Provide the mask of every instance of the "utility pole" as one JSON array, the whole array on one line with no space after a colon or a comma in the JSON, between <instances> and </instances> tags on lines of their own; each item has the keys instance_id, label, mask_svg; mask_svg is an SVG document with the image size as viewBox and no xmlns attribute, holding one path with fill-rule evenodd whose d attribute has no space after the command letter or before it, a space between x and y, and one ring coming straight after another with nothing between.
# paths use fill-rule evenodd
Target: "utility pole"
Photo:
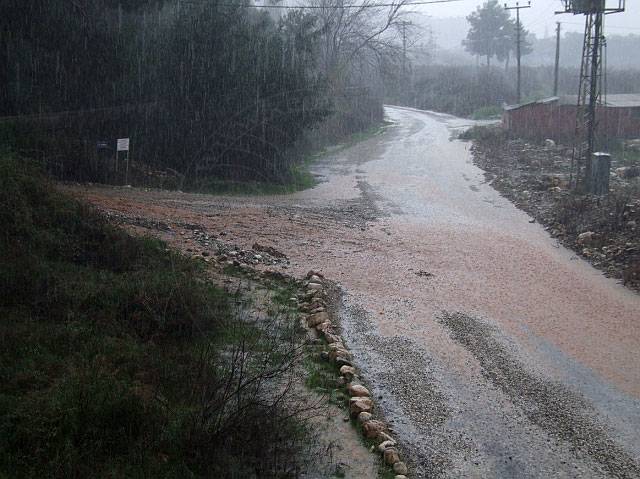
<instances>
[{"instance_id":1,"label":"utility pole","mask_svg":"<svg viewBox=\"0 0 640 479\"><path fill-rule=\"evenodd\" d=\"M585 183L587 191L591 192L592 188L592 156L595 151L596 131L596 106L600 101L601 88L600 81L600 77L602 73L601 64L602 20L603 22L603 12L598 11L595 16L593 44L591 55L591 63L589 101L587 115L587 148L585 156L587 160L585 167Z\"/></svg>"},{"instance_id":2,"label":"utility pole","mask_svg":"<svg viewBox=\"0 0 640 479\"><path fill-rule=\"evenodd\" d=\"M596 146L596 133L597 123L596 119L597 107L601 98L602 56L601 52L604 41L603 30L603 16L608 14L625 12L625 0L612 0L608 2L604 0L562 0L564 4L564 10L556 13L571 13L575 15L581 14L585 16L585 26L576 112L576 125L571 170L571 182L573 183L574 167L575 169L575 186L587 193L594 192L595 184L592 175L592 163L598 159L594 157Z\"/></svg>"},{"instance_id":3,"label":"utility pole","mask_svg":"<svg viewBox=\"0 0 640 479\"><path fill-rule=\"evenodd\" d=\"M409 80L407 73L407 33L406 31L407 25L411 25L411 22L407 21L403 21L398 24L401 26L402 42L402 82L404 90L410 89ZM407 100L410 95L406 95Z\"/></svg>"},{"instance_id":4,"label":"utility pole","mask_svg":"<svg viewBox=\"0 0 640 479\"><path fill-rule=\"evenodd\" d=\"M561 22L557 22L556 35L556 47L555 58L554 81L554 85L553 96L558 96L559 67L560 52Z\"/></svg>"},{"instance_id":5,"label":"utility pole","mask_svg":"<svg viewBox=\"0 0 640 479\"><path fill-rule=\"evenodd\" d=\"M528 0L528 4L524 6L520 6L518 1L515 7L508 7L506 2L504 6L505 10L516 10L516 31L517 37L516 44L517 66L517 103L520 103L521 99L521 38L520 15L520 9L527 8L531 8L531 2Z\"/></svg>"},{"instance_id":6,"label":"utility pole","mask_svg":"<svg viewBox=\"0 0 640 479\"><path fill-rule=\"evenodd\" d=\"M407 64L407 40L406 29L407 25L411 25L411 22L407 21L403 21L399 22L401 27L402 41L402 47L403 51L402 58L402 68L403 78L406 78Z\"/></svg>"},{"instance_id":7,"label":"utility pole","mask_svg":"<svg viewBox=\"0 0 640 479\"><path fill-rule=\"evenodd\" d=\"M406 22L402 22L402 34L403 56L403 64L402 62L403 77L407 78L406 77L406 26Z\"/></svg>"}]
</instances>

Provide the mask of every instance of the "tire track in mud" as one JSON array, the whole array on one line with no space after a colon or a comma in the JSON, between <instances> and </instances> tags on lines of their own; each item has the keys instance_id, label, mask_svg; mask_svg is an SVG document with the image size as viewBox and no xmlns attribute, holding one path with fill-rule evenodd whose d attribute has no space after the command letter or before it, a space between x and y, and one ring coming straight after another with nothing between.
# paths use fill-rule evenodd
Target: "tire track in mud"
<instances>
[{"instance_id":1,"label":"tire track in mud","mask_svg":"<svg viewBox=\"0 0 640 479\"><path fill-rule=\"evenodd\" d=\"M452 339L461 345L473 355L482 368L482 375L505 394L527 419L544 430L551 436L567 443L572 453L579 459L590 459L599 465L608 477L625 478L640 478L640 464L635 460L609 436L605 428L599 424L595 412L587 402L579 395L558 382L543 379L526 370L524 365L505 348L494 336L494 328L470 316L460 313L443 313L438 320L447 328Z\"/></svg>"},{"instance_id":2,"label":"tire track in mud","mask_svg":"<svg viewBox=\"0 0 640 479\"><path fill-rule=\"evenodd\" d=\"M451 415L447 397L442 391L432 361L408 338L399 336L385 337L378 335L366 311L358 306L341 304L341 313L343 334L364 376L375 397L379 399L381 407L377 414L384 415L392 431L401 433L398 438L416 477L429 478L444 477L455 456L472 455L471 441L459 432L449 430L446 425Z\"/></svg>"}]
</instances>

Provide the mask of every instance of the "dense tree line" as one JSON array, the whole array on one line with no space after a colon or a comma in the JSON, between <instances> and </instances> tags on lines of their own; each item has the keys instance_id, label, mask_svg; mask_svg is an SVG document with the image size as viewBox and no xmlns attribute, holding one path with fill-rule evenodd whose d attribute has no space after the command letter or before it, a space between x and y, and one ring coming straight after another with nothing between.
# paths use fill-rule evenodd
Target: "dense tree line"
<instances>
[{"instance_id":1,"label":"dense tree line","mask_svg":"<svg viewBox=\"0 0 640 479\"><path fill-rule=\"evenodd\" d=\"M131 158L148 169L175 171L176 176L193 185L209 177L238 180L285 181L293 159L286 153L308 130L335 111L339 101L368 114L365 124L381 114L381 107L363 89L351 98L348 82L342 81L337 93L327 71L318 65L319 43L326 27L316 16L294 11L277 22L264 11L227 0L183 2L176 0L6 0L0 8L0 63L7 66L0 70L0 128L4 136L10 136L17 150L37 152L64 178L100 181L114 174L114 138L131 137ZM109 140L103 150L97 150L102 140Z\"/></svg>"}]
</instances>

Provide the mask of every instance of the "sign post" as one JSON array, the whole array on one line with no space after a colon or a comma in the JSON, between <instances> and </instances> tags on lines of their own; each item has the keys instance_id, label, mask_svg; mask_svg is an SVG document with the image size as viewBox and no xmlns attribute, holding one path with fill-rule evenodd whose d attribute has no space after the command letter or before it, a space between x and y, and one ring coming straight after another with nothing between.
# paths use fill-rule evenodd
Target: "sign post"
<instances>
[{"instance_id":1,"label":"sign post","mask_svg":"<svg viewBox=\"0 0 640 479\"><path fill-rule=\"evenodd\" d=\"M116 155L121 151L126 151L126 163L125 180L125 184L128 184L129 161L129 156L130 142L129 138L118 138L117 143Z\"/></svg>"},{"instance_id":2,"label":"sign post","mask_svg":"<svg viewBox=\"0 0 640 479\"><path fill-rule=\"evenodd\" d=\"M110 160L110 153L112 150L112 146L109 141L101 140L96 142L96 146L97 154L96 152L97 162L94 167L95 173L97 177L102 171L104 174L104 184L108 183L108 163Z\"/></svg>"}]
</instances>

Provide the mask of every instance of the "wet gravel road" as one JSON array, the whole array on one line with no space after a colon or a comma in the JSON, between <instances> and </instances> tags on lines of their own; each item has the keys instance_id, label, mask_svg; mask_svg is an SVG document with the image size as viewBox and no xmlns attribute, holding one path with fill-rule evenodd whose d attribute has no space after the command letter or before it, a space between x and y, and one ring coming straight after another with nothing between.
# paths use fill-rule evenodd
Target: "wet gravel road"
<instances>
[{"instance_id":1,"label":"wet gravel road","mask_svg":"<svg viewBox=\"0 0 640 479\"><path fill-rule=\"evenodd\" d=\"M605 277L550 238L546 232L484 182L484 175L471 162L468 143L450 139L470 122L444 115L388 106L387 115L393 123L380 135L330 155L315 167L324 180L317 188L285 197L229 198L131 189L73 188L77 192L107 209L164 221L192 223L246 248L258 240L288 254L293 272L300 275L313 266L341 284L343 290L342 321L345 335L373 391L412 462L412 475L419 477L640 477L640 297ZM167 233L169 240L184 241L178 231Z\"/></svg>"}]
</instances>

